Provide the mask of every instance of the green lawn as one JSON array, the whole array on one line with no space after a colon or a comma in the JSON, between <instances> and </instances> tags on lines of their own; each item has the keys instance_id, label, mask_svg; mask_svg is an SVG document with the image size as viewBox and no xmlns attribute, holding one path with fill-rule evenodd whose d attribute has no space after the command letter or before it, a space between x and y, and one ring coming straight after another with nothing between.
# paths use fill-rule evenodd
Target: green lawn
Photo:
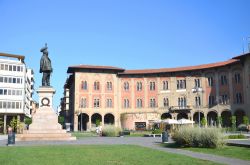
<instances>
[{"instance_id":1,"label":"green lawn","mask_svg":"<svg viewBox=\"0 0 250 165\"><path fill-rule=\"evenodd\" d=\"M51 146L21 147L0 147L0 164L7 165L30 165L28 164L37 165L47 165L51 164L56 165L75 165L79 164L94 165L149 165L155 164L158 165L177 164L181 164L185 165L190 164L194 165L203 164L209 165L214 163L193 158L181 155L177 155L173 154L142 147L130 145L81 145L77 146Z\"/></svg>"},{"instance_id":2,"label":"green lawn","mask_svg":"<svg viewBox=\"0 0 250 165\"><path fill-rule=\"evenodd\" d=\"M197 152L207 153L210 154L223 156L232 158L236 158L246 160L250 160L250 148L243 147L229 146L225 146L222 148L215 149L203 148L183 148L183 149L192 151Z\"/></svg>"},{"instance_id":3,"label":"green lawn","mask_svg":"<svg viewBox=\"0 0 250 165\"><path fill-rule=\"evenodd\" d=\"M73 131L72 136L74 136L78 139L86 137L95 137L99 136L95 133L91 132L74 132Z\"/></svg>"}]
</instances>

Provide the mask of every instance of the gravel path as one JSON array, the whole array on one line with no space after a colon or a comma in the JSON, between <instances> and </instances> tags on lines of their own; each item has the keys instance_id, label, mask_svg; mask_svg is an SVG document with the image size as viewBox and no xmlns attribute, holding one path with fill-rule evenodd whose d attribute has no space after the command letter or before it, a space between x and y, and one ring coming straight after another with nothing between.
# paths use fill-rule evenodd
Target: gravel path
<instances>
[{"instance_id":1,"label":"gravel path","mask_svg":"<svg viewBox=\"0 0 250 165\"><path fill-rule=\"evenodd\" d=\"M33 141L27 142L16 142L15 146L30 146L51 145L115 145L120 144L137 145L167 152L184 155L191 157L200 159L207 160L219 163L231 165L250 165L250 161L248 161L237 159L220 156L213 155L209 154L198 153L190 151L179 149L169 148L163 147L159 145L161 142L161 138L143 137L87 137L74 141L47 141L31 142ZM0 140L0 146L6 146L7 140Z\"/></svg>"}]
</instances>

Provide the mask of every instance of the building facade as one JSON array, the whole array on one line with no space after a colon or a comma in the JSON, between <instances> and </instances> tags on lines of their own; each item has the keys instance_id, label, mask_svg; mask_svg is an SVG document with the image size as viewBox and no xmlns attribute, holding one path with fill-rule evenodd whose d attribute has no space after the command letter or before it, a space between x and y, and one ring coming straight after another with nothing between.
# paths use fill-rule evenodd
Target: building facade
<instances>
[{"instance_id":1,"label":"building facade","mask_svg":"<svg viewBox=\"0 0 250 165\"><path fill-rule=\"evenodd\" d=\"M10 121L14 118L13 117L17 118L21 121L23 121L25 116L31 117L32 105L32 98L34 82L33 71L32 69L27 68L24 62L24 56L8 54L4 53L0 53L0 110L0 117L3 123L4 123L0 131L2 132L6 132L7 126L10 125Z\"/></svg>"},{"instance_id":2,"label":"building facade","mask_svg":"<svg viewBox=\"0 0 250 165\"><path fill-rule=\"evenodd\" d=\"M134 130L149 129L152 122L157 119L164 119L168 118L177 119L185 118L199 123L202 118L206 119L208 125L219 125L218 118L221 117L223 127L227 127L231 126L231 116L235 114L237 121L237 126L243 122L243 116L250 116L250 52L233 58L227 61L188 67L170 68L162 69L128 70L107 66L91 66L87 65L71 66L68 69L69 76L64 87L67 94L64 99L67 106L68 122L71 122L74 131L88 130L94 127L100 121L102 125L107 124L113 124L124 129Z\"/></svg>"}]
</instances>

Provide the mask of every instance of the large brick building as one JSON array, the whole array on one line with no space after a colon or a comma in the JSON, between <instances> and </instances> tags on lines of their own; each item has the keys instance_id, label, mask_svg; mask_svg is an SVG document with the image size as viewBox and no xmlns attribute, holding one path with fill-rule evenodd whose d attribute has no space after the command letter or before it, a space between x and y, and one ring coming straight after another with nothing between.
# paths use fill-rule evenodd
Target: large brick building
<instances>
[{"instance_id":1,"label":"large brick building","mask_svg":"<svg viewBox=\"0 0 250 165\"><path fill-rule=\"evenodd\" d=\"M250 52L233 58L227 61L195 66L174 68L135 70L127 70L120 68L105 66L94 66L86 65L70 66L67 71L70 75L68 78L64 87L66 92L64 102L67 107L64 114L67 114L66 121L71 123L74 131L81 130L88 130L95 126L97 120L101 121L102 124L111 123L116 125L125 129L146 129L150 127L150 122L156 119L167 118L179 119L184 118L190 119L198 123L201 118L206 117L208 125L216 125L217 116L222 116L222 126L226 127L231 125L230 119L233 114L237 117L237 125L241 124L244 115L250 116Z\"/></svg>"}]
</instances>

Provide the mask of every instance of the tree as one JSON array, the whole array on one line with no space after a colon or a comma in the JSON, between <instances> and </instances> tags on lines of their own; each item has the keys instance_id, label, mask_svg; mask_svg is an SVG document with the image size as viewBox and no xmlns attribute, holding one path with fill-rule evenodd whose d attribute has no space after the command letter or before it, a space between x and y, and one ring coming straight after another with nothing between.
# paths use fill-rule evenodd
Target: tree
<instances>
[{"instance_id":1,"label":"tree","mask_svg":"<svg viewBox=\"0 0 250 165\"><path fill-rule=\"evenodd\" d=\"M236 131L236 116L232 116L231 119L232 127L232 131Z\"/></svg>"},{"instance_id":2,"label":"tree","mask_svg":"<svg viewBox=\"0 0 250 165\"><path fill-rule=\"evenodd\" d=\"M205 127L207 123L206 119L205 118L204 116L201 121L202 128L203 127Z\"/></svg>"},{"instance_id":3,"label":"tree","mask_svg":"<svg viewBox=\"0 0 250 165\"><path fill-rule=\"evenodd\" d=\"M223 117L219 116L216 118L217 126L221 126L222 124L222 118Z\"/></svg>"},{"instance_id":4,"label":"tree","mask_svg":"<svg viewBox=\"0 0 250 165\"><path fill-rule=\"evenodd\" d=\"M20 133L23 128L23 125L20 121L20 120L14 117L13 117L10 123L10 125L12 128L14 132Z\"/></svg>"},{"instance_id":5,"label":"tree","mask_svg":"<svg viewBox=\"0 0 250 165\"><path fill-rule=\"evenodd\" d=\"M4 118L0 117L0 128L2 128L4 124L3 119Z\"/></svg>"},{"instance_id":6,"label":"tree","mask_svg":"<svg viewBox=\"0 0 250 165\"><path fill-rule=\"evenodd\" d=\"M247 116L243 116L243 124L248 125L249 125L249 118Z\"/></svg>"},{"instance_id":7,"label":"tree","mask_svg":"<svg viewBox=\"0 0 250 165\"><path fill-rule=\"evenodd\" d=\"M101 123L100 119L96 119L96 122L95 123L97 128Z\"/></svg>"}]
</instances>

